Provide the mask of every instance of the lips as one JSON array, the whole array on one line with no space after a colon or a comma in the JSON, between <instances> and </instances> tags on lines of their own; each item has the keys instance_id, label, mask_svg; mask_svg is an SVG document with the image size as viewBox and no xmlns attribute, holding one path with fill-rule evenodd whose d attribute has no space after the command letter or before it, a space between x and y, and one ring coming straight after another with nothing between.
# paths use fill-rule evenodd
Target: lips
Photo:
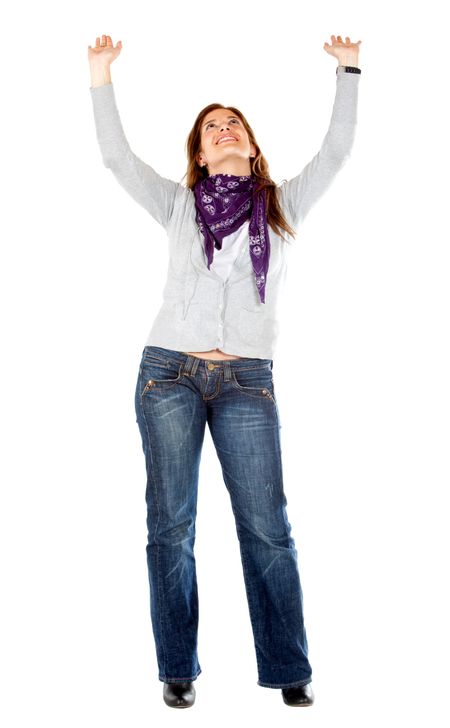
<instances>
[{"instance_id":1,"label":"lips","mask_svg":"<svg viewBox=\"0 0 450 728\"><path fill-rule=\"evenodd\" d=\"M238 141L236 140L238 139L231 135L225 135L221 137L220 137L217 143L215 144L219 144L224 142L225 141L232 141L230 140Z\"/></svg>"}]
</instances>

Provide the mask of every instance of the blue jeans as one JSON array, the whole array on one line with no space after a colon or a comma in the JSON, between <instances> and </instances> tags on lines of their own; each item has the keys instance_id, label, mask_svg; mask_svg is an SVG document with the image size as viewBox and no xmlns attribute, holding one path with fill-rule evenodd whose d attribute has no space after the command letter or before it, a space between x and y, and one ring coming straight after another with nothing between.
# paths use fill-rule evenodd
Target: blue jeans
<instances>
[{"instance_id":1,"label":"blue jeans","mask_svg":"<svg viewBox=\"0 0 450 728\"><path fill-rule=\"evenodd\" d=\"M258 669L258 685L273 688L301 686L311 682L312 670L307 657L308 647L303 616L303 598L297 562L297 553L285 507L287 502L283 488L278 406L275 397L272 372L273 359L204 360L183 352L147 345L143 350L135 395L135 408L145 456L147 477L146 492L148 538L146 547L150 594L150 610L160 680L166 682L194 681L201 672L197 651L198 597L194 551L198 477L201 452L207 422L221 466L224 480L229 493L236 526Z\"/></svg>"}]
</instances>

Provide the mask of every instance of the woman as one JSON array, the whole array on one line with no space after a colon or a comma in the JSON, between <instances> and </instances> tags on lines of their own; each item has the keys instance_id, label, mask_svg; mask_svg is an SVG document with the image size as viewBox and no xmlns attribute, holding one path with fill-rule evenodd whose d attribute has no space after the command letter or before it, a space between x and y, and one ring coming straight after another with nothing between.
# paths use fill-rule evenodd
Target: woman
<instances>
[{"instance_id":1,"label":"woman","mask_svg":"<svg viewBox=\"0 0 450 728\"><path fill-rule=\"evenodd\" d=\"M121 40L114 46L110 37L103 35L88 51L92 81L91 91L97 135L103 160L129 194L166 229L169 241L169 264L163 303L154 321L142 354L135 394L136 415L146 461L147 551L151 618L164 701L171 707L189 707L195 702L194 682L201 671L197 653L198 601L194 548L199 463L207 422L219 458L235 518L256 655L259 686L281 689L284 702L292 706L312 705L313 696L296 547L287 516L281 464L280 423L273 378L273 354L278 333L277 300L286 272L288 242L284 233L293 236L299 223L327 188L350 154L356 125L359 44L335 35L323 48L337 59L336 96L330 125L320 150L300 174L278 186L270 179L268 167L249 124L238 109L213 103L201 110L187 139L188 170L186 186L159 175L131 151L120 122L109 67L122 50Z\"/></svg>"}]
</instances>

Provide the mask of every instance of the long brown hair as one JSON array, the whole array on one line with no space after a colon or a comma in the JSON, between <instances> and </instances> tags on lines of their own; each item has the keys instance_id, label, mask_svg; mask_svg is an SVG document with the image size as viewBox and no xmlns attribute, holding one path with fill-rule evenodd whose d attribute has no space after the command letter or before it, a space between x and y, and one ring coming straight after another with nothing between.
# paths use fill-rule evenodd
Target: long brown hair
<instances>
[{"instance_id":1,"label":"long brown hair","mask_svg":"<svg viewBox=\"0 0 450 728\"><path fill-rule=\"evenodd\" d=\"M270 176L268 164L257 143L252 129L243 115L236 107L214 103L208 105L200 111L188 136L186 143L186 153L188 160L187 172L182 179L187 178L187 187L193 190L197 181L208 176L207 168L199 165L196 158L201 149L201 130L203 120L209 112L215 109L229 109L241 120L248 134L250 142L256 147L256 156L250 160L251 166L251 172L256 178L254 194L266 187L266 208L267 222L277 235L281 236L285 242L289 242L281 235L281 229L286 231L290 236L295 236L296 232L285 220L279 201L277 186Z\"/></svg>"}]
</instances>

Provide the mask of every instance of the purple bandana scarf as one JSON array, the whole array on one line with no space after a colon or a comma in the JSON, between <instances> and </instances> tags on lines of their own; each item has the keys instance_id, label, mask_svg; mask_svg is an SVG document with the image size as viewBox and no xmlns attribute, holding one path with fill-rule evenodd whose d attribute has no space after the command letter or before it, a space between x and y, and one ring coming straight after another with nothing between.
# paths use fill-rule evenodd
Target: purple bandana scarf
<instances>
[{"instance_id":1,"label":"purple bandana scarf","mask_svg":"<svg viewBox=\"0 0 450 728\"><path fill-rule=\"evenodd\" d=\"M223 238L238 229L249 218L249 241L250 255L261 302L265 304L265 288L270 256L270 242L266 216L266 196L264 188L255 197L253 190L256 184L256 179L253 175L242 176L223 174L214 174L200 180L196 183L194 190L197 211L196 219L205 240L205 250L208 262L208 270L213 261L214 247L221 251Z\"/></svg>"}]
</instances>

